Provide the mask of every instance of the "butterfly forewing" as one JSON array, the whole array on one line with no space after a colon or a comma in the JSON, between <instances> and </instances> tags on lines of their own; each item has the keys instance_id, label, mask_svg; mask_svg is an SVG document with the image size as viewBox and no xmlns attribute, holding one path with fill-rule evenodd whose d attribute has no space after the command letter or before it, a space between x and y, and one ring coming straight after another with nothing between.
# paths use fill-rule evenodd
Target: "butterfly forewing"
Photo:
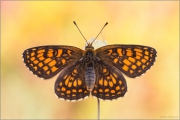
<instances>
[{"instance_id":1,"label":"butterfly forewing","mask_svg":"<svg viewBox=\"0 0 180 120\"><path fill-rule=\"evenodd\" d=\"M139 76L147 71L153 64L155 60L156 54L156 50L153 48L147 46L135 45L109 45L100 48L96 50L96 53L97 57L98 57L104 61L105 61L114 66L126 75L133 78L137 76Z\"/></svg>"},{"instance_id":2,"label":"butterfly forewing","mask_svg":"<svg viewBox=\"0 0 180 120\"><path fill-rule=\"evenodd\" d=\"M48 79L52 77L62 70L62 69L76 61L82 57L83 52L84 51L80 49L72 46L40 46L38 47L29 48L23 52L23 58L26 65L33 73L39 77L46 79Z\"/></svg>"},{"instance_id":3,"label":"butterfly forewing","mask_svg":"<svg viewBox=\"0 0 180 120\"><path fill-rule=\"evenodd\" d=\"M82 99L88 96L89 96L90 92L88 91L84 81L85 77L84 65L78 61L79 62L74 63L71 65L67 67L60 72L59 76L56 81L55 84L55 92L59 98L65 99L66 100L70 100L70 101L74 100L74 101Z\"/></svg>"},{"instance_id":4,"label":"butterfly forewing","mask_svg":"<svg viewBox=\"0 0 180 120\"><path fill-rule=\"evenodd\" d=\"M93 90L92 91L92 95L96 97L104 100L108 100L117 99L119 97L123 97L127 90L127 87L125 79L121 72L115 67L103 61L98 61L98 63L96 65L96 82Z\"/></svg>"}]
</instances>

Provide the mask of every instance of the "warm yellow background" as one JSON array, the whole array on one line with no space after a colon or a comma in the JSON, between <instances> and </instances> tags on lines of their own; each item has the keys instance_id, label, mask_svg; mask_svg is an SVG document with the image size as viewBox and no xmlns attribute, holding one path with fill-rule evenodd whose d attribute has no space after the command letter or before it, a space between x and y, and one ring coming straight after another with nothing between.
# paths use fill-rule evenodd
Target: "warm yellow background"
<instances>
[{"instance_id":1,"label":"warm yellow background","mask_svg":"<svg viewBox=\"0 0 180 120\"><path fill-rule=\"evenodd\" d=\"M45 81L33 75L24 65L21 54L26 49L30 47L42 45L72 45L80 48L84 47L85 42L72 21L76 21L84 35L88 39L98 34L105 22L109 22L108 26L104 29L98 39L105 39L110 44L139 44L153 47L157 50L158 54L155 64L147 73L140 77L133 79L126 77L128 87L128 91L123 98L113 101L101 101L101 119L170 119L179 118L179 1L118 1L108 2L110 1L99 2L91 1L77 2L54 1L55 2L43 1L26 2L20 1L2 1L1 4L1 86L1 117L4 119L86 119L97 119L97 100L91 97L80 102L73 103L59 100L54 93L54 83L57 77Z\"/></svg>"}]
</instances>

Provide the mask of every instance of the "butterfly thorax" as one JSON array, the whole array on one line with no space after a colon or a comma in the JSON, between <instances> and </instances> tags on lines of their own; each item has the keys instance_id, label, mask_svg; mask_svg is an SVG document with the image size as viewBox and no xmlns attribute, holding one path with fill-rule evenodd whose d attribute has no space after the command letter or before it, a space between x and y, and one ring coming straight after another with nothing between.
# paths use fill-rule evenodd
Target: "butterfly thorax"
<instances>
[{"instance_id":1,"label":"butterfly thorax","mask_svg":"<svg viewBox=\"0 0 180 120\"><path fill-rule=\"evenodd\" d=\"M91 46L86 46L84 56L84 61L88 63L94 61L94 48Z\"/></svg>"},{"instance_id":2,"label":"butterfly thorax","mask_svg":"<svg viewBox=\"0 0 180 120\"><path fill-rule=\"evenodd\" d=\"M84 55L83 60L83 61L85 65L85 82L88 90L91 91L92 91L93 88L95 83L95 74L94 63L96 56L95 58L94 51L94 47L93 49L92 45L87 45L89 46L86 46Z\"/></svg>"}]
</instances>

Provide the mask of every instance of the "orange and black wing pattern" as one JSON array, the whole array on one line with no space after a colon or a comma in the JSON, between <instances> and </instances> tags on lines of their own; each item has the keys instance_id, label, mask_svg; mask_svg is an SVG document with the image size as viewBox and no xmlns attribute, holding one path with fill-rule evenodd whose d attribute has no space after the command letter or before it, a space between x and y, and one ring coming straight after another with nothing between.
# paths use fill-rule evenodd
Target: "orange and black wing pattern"
<instances>
[{"instance_id":1,"label":"orange and black wing pattern","mask_svg":"<svg viewBox=\"0 0 180 120\"><path fill-rule=\"evenodd\" d=\"M63 99L67 101L74 101L81 100L89 96L90 94L90 93L87 89L84 79L85 79L85 75L84 64L78 61L74 63L73 64L68 66L60 72L59 76L56 81L55 84L55 92L60 99Z\"/></svg>"},{"instance_id":2,"label":"orange and black wing pattern","mask_svg":"<svg viewBox=\"0 0 180 120\"><path fill-rule=\"evenodd\" d=\"M29 68L29 70L33 72L33 74L37 75L39 77L46 79L48 79L54 76L64 68L69 65L75 62L81 58L83 54L84 51L78 48L71 46L60 46L56 45L58 46L41 46L30 48L24 51L23 53L23 57L25 65Z\"/></svg>"},{"instance_id":3,"label":"orange and black wing pattern","mask_svg":"<svg viewBox=\"0 0 180 120\"><path fill-rule=\"evenodd\" d=\"M92 91L92 95L98 98L105 100L111 100L116 99L120 97L123 97L127 90L127 86L126 81L124 77L120 71L115 67L101 60L96 63L96 81L94 87Z\"/></svg>"},{"instance_id":4,"label":"orange and black wing pattern","mask_svg":"<svg viewBox=\"0 0 180 120\"><path fill-rule=\"evenodd\" d=\"M97 57L98 57L102 60L107 62L107 63L111 64L121 71L122 72L129 77L133 78L139 76L144 73L154 64L156 56L157 53L155 49L151 47L138 45L109 45L97 49L96 52Z\"/></svg>"}]
</instances>

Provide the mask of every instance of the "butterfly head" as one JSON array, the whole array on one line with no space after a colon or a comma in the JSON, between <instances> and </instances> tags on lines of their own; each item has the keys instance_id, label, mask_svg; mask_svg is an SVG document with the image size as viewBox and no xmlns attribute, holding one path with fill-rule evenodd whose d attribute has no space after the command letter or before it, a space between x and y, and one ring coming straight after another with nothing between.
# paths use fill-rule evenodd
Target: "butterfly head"
<instances>
[{"instance_id":1,"label":"butterfly head","mask_svg":"<svg viewBox=\"0 0 180 120\"><path fill-rule=\"evenodd\" d=\"M85 50L90 49L94 49L94 46L93 48L92 43L88 43L88 41L86 47L85 45Z\"/></svg>"}]
</instances>

